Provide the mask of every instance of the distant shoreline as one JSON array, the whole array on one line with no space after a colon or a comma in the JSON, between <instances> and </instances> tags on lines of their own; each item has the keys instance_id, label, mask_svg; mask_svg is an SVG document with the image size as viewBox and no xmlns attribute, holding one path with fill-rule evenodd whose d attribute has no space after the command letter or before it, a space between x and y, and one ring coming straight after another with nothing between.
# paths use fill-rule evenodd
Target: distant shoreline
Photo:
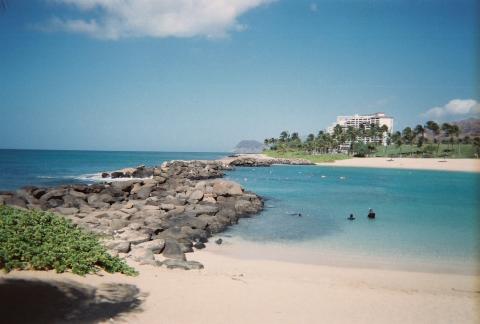
<instances>
[{"instance_id":1,"label":"distant shoreline","mask_svg":"<svg viewBox=\"0 0 480 324\"><path fill-rule=\"evenodd\" d=\"M354 158L339 160L333 162L311 163L318 166L352 167L375 168L407 169L414 170L427 170L444 171L463 172L480 173L480 159L454 159L432 158L396 158L375 157L371 158ZM237 154L235 158L231 157L227 157L219 160L220 162L228 164L237 159L246 158L260 162L264 162L268 161L271 164L286 164L297 165L295 162L306 161L302 159L290 158L273 158L261 153L255 154ZM285 163L290 161L292 163Z\"/></svg>"}]
</instances>

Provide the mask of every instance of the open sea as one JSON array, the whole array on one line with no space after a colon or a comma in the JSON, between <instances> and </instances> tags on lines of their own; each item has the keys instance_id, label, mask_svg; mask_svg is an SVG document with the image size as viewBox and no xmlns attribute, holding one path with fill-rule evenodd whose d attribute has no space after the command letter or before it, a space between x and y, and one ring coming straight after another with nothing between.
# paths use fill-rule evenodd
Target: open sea
<instances>
[{"instance_id":1,"label":"open sea","mask_svg":"<svg viewBox=\"0 0 480 324\"><path fill-rule=\"evenodd\" d=\"M434 270L472 273L478 271L480 256L480 174L474 173L334 167L328 166L273 166L269 168L241 168L228 172L227 178L237 181L246 188L264 197L266 208L260 215L247 219L242 219L239 224L230 228L224 235L257 244L276 244L280 246L296 247L307 252L313 263L322 263L322 259L333 255L346 260L354 260L367 265L384 264L428 271ZM228 153L113 152L85 151L0 150L0 190L14 190L26 185L51 186L60 184L98 181L99 173L144 164L150 167L171 159L217 159ZM373 208L378 216L374 221L366 217L369 208ZM352 212L357 220L351 221L346 219ZM285 253L283 258L295 258L295 254Z\"/></svg>"}]
</instances>

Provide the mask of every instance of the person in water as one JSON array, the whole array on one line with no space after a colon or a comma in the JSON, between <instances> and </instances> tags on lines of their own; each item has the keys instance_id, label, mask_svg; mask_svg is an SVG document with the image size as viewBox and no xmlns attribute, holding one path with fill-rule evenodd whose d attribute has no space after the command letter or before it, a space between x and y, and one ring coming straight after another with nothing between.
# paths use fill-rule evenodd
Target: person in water
<instances>
[{"instance_id":1,"label":"person in water","mask_svg":"<svg viewBox=\"0 0 480 324\"><path fill-rule=\"evenodd\" d=\"M355 220L355 218L353 214L349 214L351 215L346 219L351 220Z\"/></svg>"},{"instance_id":2,"label":"person in water","mask_svg":"<svg viewBox=\"0 0 480 324\"><path fill-rule=\"evenodd\" d=\"M372 211L374 210L370 208L368 214L368 218L373 219L374 219L376 215L374 211Z\"/></svg>"}]
</instances>

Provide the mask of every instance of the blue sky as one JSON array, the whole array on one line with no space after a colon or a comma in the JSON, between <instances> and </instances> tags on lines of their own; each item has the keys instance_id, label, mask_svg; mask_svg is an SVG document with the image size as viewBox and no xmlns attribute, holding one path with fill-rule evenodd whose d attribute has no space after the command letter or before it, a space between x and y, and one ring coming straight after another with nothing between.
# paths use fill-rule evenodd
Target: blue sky
<instances>
[{"instance_id":1,"label":"blue sky","mask_svg":"<svg viewBox=\"0 0 480 324\"><path fill-rule=\"evenodd\" d=\"M333 0L316 1L282 0L200 0L193 6L186 0L130 1L82 0L46 0L10 1L6 10L0 11L0 148L196 151L227 151L243 139L262 139L278 135L284 129L305 134L325 128L339 115L383 111L396 118L396 129L428 119L447 120L462 119L479 113L480 107L478 103L479 9L474 0L415 1Z\"/></svg>"}]
</instances>

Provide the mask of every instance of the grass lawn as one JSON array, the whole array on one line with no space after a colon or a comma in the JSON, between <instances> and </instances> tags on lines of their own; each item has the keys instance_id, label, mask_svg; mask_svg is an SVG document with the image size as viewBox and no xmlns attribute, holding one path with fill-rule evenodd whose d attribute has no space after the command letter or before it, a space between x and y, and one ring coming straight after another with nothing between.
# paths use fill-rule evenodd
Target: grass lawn
<instances>
[{"instance_id":1,"label":"grass lawn","mask_svg":"<svg viewBox=\"0 0 480 324\"><path fill-rule=\"evenodd\" d=\"M437 155L437 144L427 144L419 148L415 145L403 145L399 147L395 145L391 145L387 147L378 147L375 156L380 157L396 156L415 157L442 157L444 156L448 158L475 158L475 153L473 145L467 144L453 145L453 150L451 144L440 144Z\"/></svg>"},{"instance_id":2,"label":"grass lawn","mask_svg":"<svg viewBox=\"0 0 480 324\"><path fill-rule=\"evenodd\" d=\"M270 157L277 158L299 158L308 160L314 163L327 163L350 158L347 154L324 154L314 155L308 154L302 151L289 151L283 152L279 151L267 150L262 153Z\"/></svg>"}]
</instances>

